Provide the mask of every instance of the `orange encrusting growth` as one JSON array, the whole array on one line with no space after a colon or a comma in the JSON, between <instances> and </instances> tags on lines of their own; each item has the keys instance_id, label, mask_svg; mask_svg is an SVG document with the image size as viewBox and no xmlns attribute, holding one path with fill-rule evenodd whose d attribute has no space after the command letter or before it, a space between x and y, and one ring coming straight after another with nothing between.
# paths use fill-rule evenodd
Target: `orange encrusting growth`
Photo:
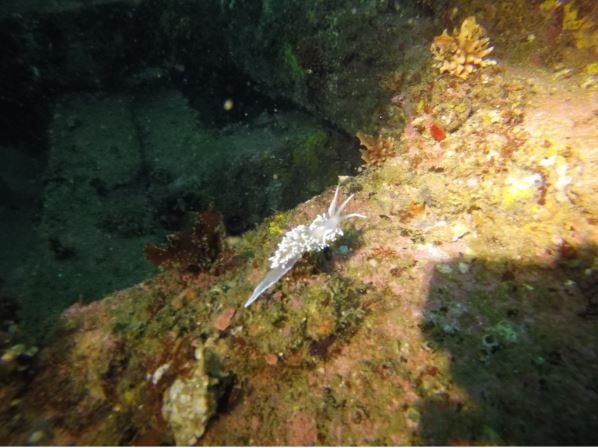
<instances>
[{"instance_id":1,"label":"orange encrusting growth","mask_svg":"<svg viewBox=\"0 0 598 448\"><path fill-rule=\"evenodd\" d=\"M430 125L430 132L436 141L441 141L445 139L446 135L443 129L439 126L434 123Z\"/></svg>"}]
</instances>

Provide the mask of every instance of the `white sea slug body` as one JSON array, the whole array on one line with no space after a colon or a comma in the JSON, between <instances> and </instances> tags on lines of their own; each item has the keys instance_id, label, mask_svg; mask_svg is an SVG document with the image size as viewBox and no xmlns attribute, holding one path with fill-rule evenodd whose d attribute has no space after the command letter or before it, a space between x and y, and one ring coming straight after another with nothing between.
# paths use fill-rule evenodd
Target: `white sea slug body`
<instances>
[{"instance_id":1,"label":"white sea slug body","mask_svg":"<svg viewBox=\"0 0 598 448\"><path fill-rule=\"evenodd\" d=\"M273 256L269 258L271 269L265 277L256 287L244 306L248 307L267 289L275 283L292 268L295 263L301 258L304 253L323 249L343 234L341 227L344 220L351 218L367 218L363 215L355 213L344 215L340 214L354 195L350 195L337 209L336 205L340 188L337 186L334 197L326 213L318 215L309 225L299 225L285 234Z\"/></svg>"}]
</instances>

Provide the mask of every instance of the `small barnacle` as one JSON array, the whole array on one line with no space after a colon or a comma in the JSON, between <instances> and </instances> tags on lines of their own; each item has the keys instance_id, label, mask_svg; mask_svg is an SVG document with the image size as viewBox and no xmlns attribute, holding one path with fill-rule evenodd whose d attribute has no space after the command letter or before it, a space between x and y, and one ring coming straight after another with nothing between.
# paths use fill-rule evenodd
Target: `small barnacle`
<instances>
[{"instance_id":1,"label":"small barnacle","mask_svg":"<svg viewBox=\"0 0 598 448\"><path fill-rule=\"evenodd\" d=\"M489 334L485 334L482 339L482 343L485 349L488 353L493 353L498 349L499 345L499 344L495 337Z\"/></svg>"}]
</instances>

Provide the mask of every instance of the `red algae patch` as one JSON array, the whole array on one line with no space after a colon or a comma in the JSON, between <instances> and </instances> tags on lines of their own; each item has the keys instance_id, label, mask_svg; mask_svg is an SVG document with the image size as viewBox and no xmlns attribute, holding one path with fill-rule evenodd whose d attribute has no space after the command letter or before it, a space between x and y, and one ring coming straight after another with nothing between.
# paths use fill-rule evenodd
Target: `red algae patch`
<instances>
[{"instance_id":1,"label":"red algae patch","mask_svg":"<svg viewBox=\"0 0 598 448\"><path fill-rule=\"evenodd\" d=\"M295 446L302 446L313 445L317 443L316 425L312 417L308 414L302 411L300 411L291 418L288 424L288 431L287 444Z\"/></svg>"},{"instance_id":2,"label":"red algae patch","mask_svg":"<svg viewBox=\"0 0 598 448\"><path fill-rule=\"evenodd\" d=\"M226 308L218 315L214 321L214 326L217 330L222 331L226 330L230 325L233 318L236 312L236 311L233 307Z\"/></svg>"},{"instance_id":3,"label":"red algae patch","mask_svg":"<svg viewBox=\"0 0 598 448\"><path fill-rule=\"evenodd\" d=\"M271 353L269 353L263 356L267 364L273 366L277 364L278 362L278 358L275 354Z\"/></svg>"}]
</instances>

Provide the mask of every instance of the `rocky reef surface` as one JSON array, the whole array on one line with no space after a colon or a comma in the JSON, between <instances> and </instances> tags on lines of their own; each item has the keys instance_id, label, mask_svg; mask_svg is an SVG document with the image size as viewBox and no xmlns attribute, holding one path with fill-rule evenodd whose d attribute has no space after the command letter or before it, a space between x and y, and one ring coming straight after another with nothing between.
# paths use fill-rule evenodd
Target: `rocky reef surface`
<instances>
[{"instance_id":1,"label":"rocky reef surface","mask_svg":"<svg viewBox=\"0 0 598 448\"><path fill-rule=\"evenodd\" d=\"M596 443L596 412L596 288L597 200L594 173L596 165L596 92L582 87L583 78L570 78L566 84L543 70L489 67L475 82L438 78L429 89L429 115L466 100L471 113L441 141L416 129L402 134L397 155L377 169L343 181L341 190L356 193L349 210L367 215L367 221L348 224L343 239L328 250L305 257L282 281L247 310L242 305L267 268L267 260L283 232L325 210L333 194L330 190L236 238L227 238L220 256L207 271L191 273L173 269L92 304L71 306L63 315L58 333L36 362L37 375L25 386L17 381L2 388L2 439L25 444L33 438L45 444L156 444L165 443L238 444L489 444Z\"/></svg>"},{"instance_id":2,"label":"rocky reef surface","mask_svg":"<svg viewBox=\"0 0 598 448\"><path fill-rule=\"evenodd\" d=\"M420 78L404 85L402 70L395 68L376 80L387 93L379 126L359 128L367 165L359 175L339 177L342 194L355 194L346 212L364 214L368 218L345 223L343 237L326 250L305 255L290 272L248 309L242 306L270 266L268 260L285 232L325 211L335 191L331 187L287 211L276 213L248 232L226 237L216 223L203 236L195 232L198 260L175 256L178 242L195 241L180 234L153 252L180 262L163 263L161 273L92 303L69 306L43 350L19 341L18 327L13 322L1 331L0 441L7 444L78 445L158 445L163 444L260 445L494 445L597 444L598 373L598 185L595 175L598 162L598 86L588 58L567 66L568 51L587 56L583 36L595 29L586 11L543 1L530 23L506 25L506 13L501 2L496 7L467 5L448 20L454 29L475 11L479 23L492 23L486 29L499 63L477 67L465 79L434 71L431 52ZM562 32L550 58L560 51L563 60L548 68L519 61L535 42L546 43L552 36L532 27L543 19L558 22ZM142 107L147 120L138 123L139 135L157 142L154 158L138 155L152 173L151 162L166 151L170 136L151 131L152 107ZM84 136L86 124L59 113L54 125L67 135ZM151 195L178 193L176 180L155 170L162 182ZM119 98L94 98L77 106L94 109ZM108 176L89 185L110 192L115 180ZM319 149L292 159L309 167ZM185 103L177 93L168 96L174 109ZM126 229L133 220L113 222L111 229ZM193 154L180 153L184 164L193 166ZM504 43L518 40L508 59ZM222 7L234 12L239 2L222 2ZM127 175L135 172L124 162L119 168ZM129 121L123 111L123 137ZM3 315L14 311L0 302ZM300 141L322 142L317 135ZM116 155L120 147L104 146ZM514 13L523 3L511 2ZM52 170L61 167L50 159Z\"/></svg>"}]
</instances>

